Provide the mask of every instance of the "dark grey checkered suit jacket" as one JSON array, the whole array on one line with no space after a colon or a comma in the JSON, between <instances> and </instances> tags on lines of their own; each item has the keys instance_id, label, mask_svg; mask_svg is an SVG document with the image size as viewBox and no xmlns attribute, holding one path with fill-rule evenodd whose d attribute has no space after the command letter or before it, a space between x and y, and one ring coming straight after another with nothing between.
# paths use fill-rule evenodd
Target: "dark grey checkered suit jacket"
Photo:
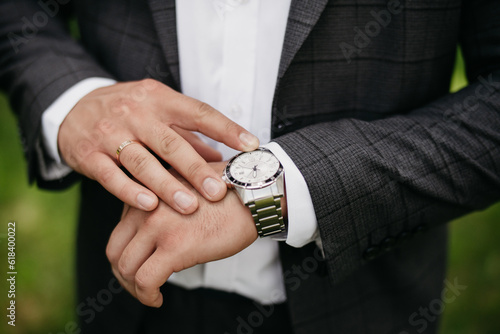
<instances>
[{"instance_id":1,"label":"dark grey checkered suit jacket","mask_svg":"<svg viewBox=\"0 0 500 334\"><path fill-rule=\"evenodd\" d=\"M273 106L273 137L288 153L302 172L309 186L318 220L326 258L323 262L315 259L313 246L295 249L282 245L281 252L290 309L296 333L433 333L439 324L432 315L426 317L418 312L441 298L445 270L446 244L446 222L465 213L489 206L500 198L500 7L499 1L421 0L404 1L362 0L293 0L289 18ZM31 21L43 8L34 0L1 1L0 52L0 86L9 93L13 107L18 115L31 177L44 187L64 186L68 180L48 184L39 177L39 166L45 162L39 150L40 115L64 90L83 79L94 76L103 76L125 81L153 77L177 89L180 84L175 21L174 0L99 0L75 1L75 12L80 23L82 45L68 38L62 17L69 5L62 6L58 16L29 34L23 34L24 17ZM108 282L110 275L104 253L107 237L119 215L120 204L93 182L84 179L78 257L80 299L92 295ZM141 321L146 309L124 295L86 327L93 332L131 332ZM457 93L448 94L457 43L462 44L470 86ZM16 39L12 32L25 39Z\"/></svg>"}]
</instances>

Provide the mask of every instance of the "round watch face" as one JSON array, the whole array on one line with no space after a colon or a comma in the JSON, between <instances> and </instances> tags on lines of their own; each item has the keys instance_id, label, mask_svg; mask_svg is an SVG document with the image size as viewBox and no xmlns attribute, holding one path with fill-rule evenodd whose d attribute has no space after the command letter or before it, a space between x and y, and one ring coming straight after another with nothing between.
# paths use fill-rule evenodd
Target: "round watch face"
<instances>
[{"instance_id":1,"label":"round watch face","mask_svg":"<svg viewBox=\"0 0 500 334\"><path fill-rule=\"evenodd\" d=\"M259 149L255 151L242 153L233 158L227 166L226 173L231 182L237 185L248 187L249 186L261 186L273 181L282 173L282 167L278 159L267 149Z\"/></svg>"}]
</instances>

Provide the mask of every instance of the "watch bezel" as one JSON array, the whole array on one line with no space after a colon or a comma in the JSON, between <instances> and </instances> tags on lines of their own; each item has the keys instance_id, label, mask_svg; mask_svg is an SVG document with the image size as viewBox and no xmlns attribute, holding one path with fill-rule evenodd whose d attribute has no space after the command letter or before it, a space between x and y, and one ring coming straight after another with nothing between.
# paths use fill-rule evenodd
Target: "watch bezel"
<instances>
[{"instance_id":1,"label":"watch bezel","mask_svg":"<svg viewBox=\"0 0 500 334\"><path fill-rule=\"evenodd\" d=\"M278 158L279 166L277 170L274 175L267 179L263 181L256 182L246 183L239 181L231 174L230 169L235 160L242 155L251 153L257 151L264 151L269 153L276 157L270 150L261 147L253 151L247 152L242 152L236 155L230 159L226 166L224 170L224 175L227 181L229 181L231 185L235 187L247 189L259 189L264 188L275 183L278 178L283 174L283 167Z\"/></svg>"}]
</instances>

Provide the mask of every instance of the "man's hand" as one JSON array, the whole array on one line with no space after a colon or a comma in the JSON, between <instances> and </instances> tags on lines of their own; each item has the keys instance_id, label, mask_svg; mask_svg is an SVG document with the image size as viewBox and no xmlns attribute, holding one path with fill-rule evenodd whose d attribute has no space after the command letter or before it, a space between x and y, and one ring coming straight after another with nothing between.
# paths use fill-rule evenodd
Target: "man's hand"
<instances>
[{"instance_id":1,"label":"man's hand","mask_svg":"<svg viewBox=\"0 0 500 334\"><path fill-rule=\"evenodd\" d=\"M177 272L195 265L217 260L231 256L241 251L257 239L257 231L249 210L242 203L236 194L230 190L222 201L211 203L199 196L199 209L191 215L181 215L161 201L152 213L125 206L121 220L112 233L108 243L106 252L114 273L122 285L145 305L156 307L162 306L163 298L159 289L173 272ZM221 172L226 163L218 163L216 170Z\"/></svg>"},{"instance_id":2,"label":"man's hand","mask_svg":"<svg viewBox=\"0 0 500 334\"><path fill-rule=\"evenodd\" d=\"M198 131L237 150L249 151L258 148L258 139L214 109L206 104L181 94L152 79L137 82L121 83L95 90L80 100L68 115L60 127L58 142L60 153L66 163L76 171L99 182L110 192L128 205L144 210L153 210L158 204L158 197L180 213L188 214L196 210L198 203L197 197L167 171L148 149L157 154L159 158L169 163L205 198L216 202L225 196L226 188L220 177L204 160L220 160L220 155L199 140L191 131ZM115 154L118 147L127 140L136 140L144 145L133 144L126 146L120 154L120 162L140 184L131 179L118 167Z\"/></svg>"}]
</instances>

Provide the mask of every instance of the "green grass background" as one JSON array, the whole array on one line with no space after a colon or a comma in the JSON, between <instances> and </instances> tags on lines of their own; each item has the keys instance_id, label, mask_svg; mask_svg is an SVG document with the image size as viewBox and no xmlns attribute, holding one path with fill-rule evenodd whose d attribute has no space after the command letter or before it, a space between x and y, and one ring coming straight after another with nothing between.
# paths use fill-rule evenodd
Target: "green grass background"
<instances>
[{"instance_id":1,"label":"green grass background","mask_svg":"<svg viewBox=\"0 0 500 334\"><path fill-rule=\"evenodd\" d=\"M23 157L15 119L4 96L0 95L0 269L2 279L0 285L0 333L65 333L66 324L75 319L75 283L74 262L76 214L78 199L78 185L64 192L47 192L28 186L26 176L26 164ZM500 332L500 205L498 204L485 211L468 215L450 224L451 232L448 277L451 281L456 277L459 283L468 287L454 302L446 305L440 333L453 334L496 334ZM7 287L5 278L7 270L7 225L8 221L17 221L17 292L16 296L17 314L16 328L7 327L6 309L7 305ZM454 92L466 84L462 60L459 56L451 88Z\"/></svg>"}]
</instances>

